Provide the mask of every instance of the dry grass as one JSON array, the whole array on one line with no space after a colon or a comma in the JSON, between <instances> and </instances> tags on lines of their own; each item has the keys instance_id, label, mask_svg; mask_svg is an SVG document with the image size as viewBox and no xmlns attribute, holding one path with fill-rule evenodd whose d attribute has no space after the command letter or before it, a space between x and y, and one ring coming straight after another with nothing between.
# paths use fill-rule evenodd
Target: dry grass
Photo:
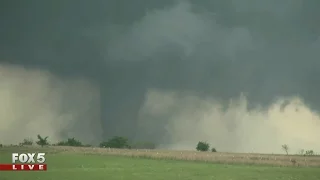
<instances>
[{"instance_id":1,"label":"dry grass","mask_svg":"<svg viewBox=\"0 0 320 180\"><path fill-rule=\"evenodd\" d=\"M308 156L290 155L256 154L234 153L223 153L215 152L217 153L207 152L185 151L161 150L158 149L154 150L148 150L138 149L134 150L124 149L100 148L94 147L68 147L54 146L42 148L31 146L27 147L26 146L22 147L7 147L0 148L0 151L12 152L14 148L14 151L45 151L49 153L76 153L91 154L110 155L125 156L141 158L164 159L184 160L195 161L201 161L218 163L229 164L250 164L261 165L284 166L289 166L312 167L320 167L320 156Z\"/></svg>"}]
</instances>

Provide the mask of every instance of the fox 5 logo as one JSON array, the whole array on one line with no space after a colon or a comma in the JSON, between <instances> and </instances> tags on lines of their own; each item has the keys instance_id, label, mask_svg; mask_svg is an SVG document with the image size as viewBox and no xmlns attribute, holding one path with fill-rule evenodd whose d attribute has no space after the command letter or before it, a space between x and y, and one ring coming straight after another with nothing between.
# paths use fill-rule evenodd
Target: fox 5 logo
<instances>
[{"instance_id":1,"label":"fox 5 logo","mask_svg":"<svg viewBox=\"0 0 320 180\"><path fill-rule=\"evenodd\" d=\"M47 154L45 153L12 153L12 163L17 163L17 161L20 163L39 163L41 164L45 162L46 160L45 155Z\"/></svg>"}]
</instances>

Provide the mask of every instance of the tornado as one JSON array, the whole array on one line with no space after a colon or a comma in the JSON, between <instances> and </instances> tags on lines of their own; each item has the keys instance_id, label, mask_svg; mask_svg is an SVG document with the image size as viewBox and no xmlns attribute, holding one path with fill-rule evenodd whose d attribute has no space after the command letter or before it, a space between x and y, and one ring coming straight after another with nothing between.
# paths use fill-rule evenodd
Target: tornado
<instances>
[{"instance_id":1,"label":"tornado","mask_svg":"<svg viewBox=\"0 0 320 180\"><path fill-rule=\"evenodd\" d=\"M34 138L38 134L48 136L51 143L74 137L85 143L97 144L113 136L126 136L132 141L144 141L156 143L157 148L174 149L194 149L197 141L207 141L219 151L273 153L281 152L281 144L288 144L291 150L297 152L301 149L311 149L319 153L320 123L319 111L320 105L318 78L320 74L320 24L317 20L320 5L319 1L257 0L253 2L248 0L208 0L202 1L184 0L104 0L88 1L84 0L54 1L32 0L28 1L16 0L3 0L1 2L0 31L0 143L7 144L19 143L25 138Z\"/></svg>"}]
</instances>

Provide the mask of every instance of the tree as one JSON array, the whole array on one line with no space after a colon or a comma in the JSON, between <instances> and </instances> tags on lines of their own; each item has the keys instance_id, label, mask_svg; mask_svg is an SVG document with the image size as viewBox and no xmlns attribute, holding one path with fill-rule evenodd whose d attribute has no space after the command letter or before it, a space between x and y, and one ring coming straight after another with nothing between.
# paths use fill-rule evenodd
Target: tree
<instances>
[{"instance_id":1,"label":"tree","mask_svg":"<svg viewBox=\"0 0 320 180\"><path fill-rule=\"evenodd\" d=\"M100 147L102 147L117 148L121 149L126 148L130 148L128 141L128 139L124 137L116 136L114 136L114 137L105 142L100 143Z\"/></svg>"},{"instance_id":2,"label":"tree","mask_svg":"<svg viewBox=\"0 0 320 180\"><path fill-rule=\"evenodd\" d=\"M19 143L20 146L27 145L33 145L33 140L29 138L30 139L24 139L23 142Z\"/></svg>"},{"instance_id":3,"label":"tree","mask_svg":"<svg viewBox=\"0 0 320 180\"><path fill-rule=\"evenodd\" d=\"M217 152L217 151L214 147L213 149L212 147L211 152Z\"/></svg>"},{"instance_id":4,"label":"tree","mask_svg":"<svg viewBox=\"0 0 320 180\"><path fill-rule=\"evenodd\" d=\"M314 151L312 150L307 150L305 153L305 155L310 156L314 155Z\"/></svg>"},{"instance_id":5,"label":"tree","mask_svg":"<svg viewBox=\"0 0 320 180\"><path fill-rule=\"evenodd\" d=\"M283 146L282 144L282 148L286 153L288 155L289 148L288 145L284 144Z\"/></svg>"},{"instance_id":6,"label":"tree","mask_svg":"<svg viewBox=\"0 0 320 180\"><path fill-rule=\"evenodd\" d=\"M36 143L41 146L44 147L42 146L49 145L48 140L47 142L48 136L44 137L46 138L43 138L39 135L37 135L38 141Z\"/></svg>"},{"instance_id":7,"label":"tree","mask_svg":"<svg viewBox=\"0 0 320 180\"><path fill-rule=\"evenodd\" d=\"M198 151L208 151L210 147L210 145L208 143L200 141L201 142L198 142L196 149Z\"/></svg>"},{"instance_id":8,"label":"tree","mask_svg":"<svg viewBox=\"0 0 320 180\"><path fill-rule=\"evenodd\" d=\"M67 141L61 141L56 144L56 145L61 146L69 146L80 147L84 145L80 142L81 141L74 139L76 138L68 138Z\"/></svg>"}]
</instances>

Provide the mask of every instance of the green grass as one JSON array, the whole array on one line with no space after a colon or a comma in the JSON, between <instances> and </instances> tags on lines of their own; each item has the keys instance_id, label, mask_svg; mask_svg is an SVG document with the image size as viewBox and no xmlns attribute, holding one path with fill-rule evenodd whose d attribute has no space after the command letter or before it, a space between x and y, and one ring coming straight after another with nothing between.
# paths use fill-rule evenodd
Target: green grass
<instances>
[{"instance_id":1,"label":"green grass","mask_svg":"<svg viewBox=\"0 0 320 180\"><path fill-rule=\"evenodd\" d=\"M70 154L53 154L47 156L48 172L0 172L0 180L76 180L152 180L176 180L180 179L187 180L269 180L320 180L320 169L316 168L273 167L240 165L230 165L216 164L200 162L165 160L157 160L138 158L123 157L106 155L92 155ZM0 162L10 162L10 155L6 153L0 153Z\"/></svg>"}]
</instances>

